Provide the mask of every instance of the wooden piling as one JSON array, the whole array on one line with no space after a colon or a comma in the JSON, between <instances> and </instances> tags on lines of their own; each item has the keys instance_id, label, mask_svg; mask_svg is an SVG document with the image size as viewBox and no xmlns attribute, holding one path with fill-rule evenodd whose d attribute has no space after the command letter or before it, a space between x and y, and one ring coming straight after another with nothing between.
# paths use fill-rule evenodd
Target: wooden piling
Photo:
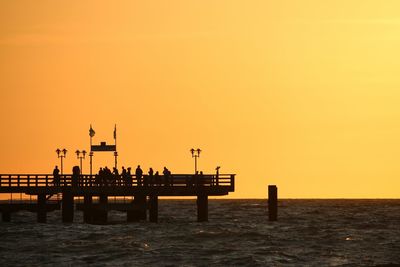
<instances>
[{"instance_id":1,"label":"wooden piling","mask_svg":"<svg viewBox=\"0 0 400 267\"><path fill-rule=\"evenodd\" d=\"M138 211L134 209L130 209L132 210L127 210L127 222L135 222L140 221L138 214Z\"/></svg>"},{"instance_id":2,"label":"wooden piling","mask_svg":"<svg viewBox=\"0 0 400 267\"><path fill-rule=\"evenodd\" d=\"M201 194L197 196L197 221L199 222L203 222L208 221L208 195L204 194Z\"/></svg>"},{"instance_id":3,"label":"wooden piling","mask_svg":"<svg viewBox=\"0 0 400 267\"><path fill-rule=\"evenodd\" d=\"M130 222L136 222L142 220L146 220L147 218L147 213L146 204L147 206L146 199L146 195L140 194L139 195L135 195L134 198L132 205L132 209L128 210L127 213L127 221Z\"/></svg>"},{"instance_id":4,"label":"wooden piling","mask_svg":"<svg viewBox=\"0 0 400 267\"><path fill-rule=\"evenodd\" d=\"M268 188L268 206L269 220L271 221L275 221L277 220L278 206L278 190L276 185L269 185Z\"/></svg>"},{"instance_id":5,"label":"wooden piling","mask_svg":"<svg viewBox=\"0 0 400 267\"><path fill-rule=\"evenodd\" d=\"M37 197L37 222L42 223L46 223L47 218L46 209L46 194L39 194Z\"/></svg>"},{"instance_id":6,"label":"wooden piling","mask_svg":"<svg viewBox=\"0 0 400 267\"><path fill-rule=\"evenodd\" d=\"M106 223L108 220L108 212L107 210L108 196L103 194L99 196L100 210L99 208L96 212L96 216L95 220L98 222L102 223Z\"/></svg>"},{"instance_id":7,"label":"wooden piling","mask_svg":"<svg viewBox=\"0 0 400 267\"><path fill-rule=\"evenodd\" d=\"M62 222L67 223L71 223L73 222L74 212L74 199L71 188L66 188L63 190L62 197Z\"/></svg>"},{"instance_id":8,"label":"wooden piling","mask_svg":"<svg viewBox=\"0 0 400 267\"><path fill-rule=\"evenodd\" d=\"M141 195L136 195L135 198L136 205L140 206L139 207L139 219L142 220L146 220L147 218L147 209L146 204L147 206L146 199L146 195L145 195L139 194Z\"/></svg>"},{"instance_id":9,"label":"wooden piling","mask_svg":"<svg viewBox=\"0 0 400 267\"><path fill-rule=\"evenodd\" d=\"M92 202L93 204L92 196L90 195L85 195L84 198L84 205L83 218L85 223L89 223L92 222L93 218L92 213Z\"/></svg>"},{"instance_id":10,"label":"wooden piling","mask_svg":"<svg viewBox=\"0 0 400 267\"><path fill-rule=\"evenodd\" d=\"M157 223L158 221L158 196L156 195L151 195L149 199L150 204L149 219L150 222L154 222Z\"/></svg>"}]
</instances>

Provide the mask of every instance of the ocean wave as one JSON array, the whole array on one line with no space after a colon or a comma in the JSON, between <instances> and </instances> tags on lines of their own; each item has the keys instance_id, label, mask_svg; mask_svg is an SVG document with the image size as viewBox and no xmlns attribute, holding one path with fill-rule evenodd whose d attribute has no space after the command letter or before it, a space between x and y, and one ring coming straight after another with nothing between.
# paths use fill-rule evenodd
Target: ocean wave
<instances>
[{"instance_id":1,"label":"ocean wave","mask_svg":"<svg viewBox=\"0 0 400 267\"><path fill-rule=\"evenodd\" d=\"M287 266L383 266L400 262L400 228L398 224L400 217L400 201L359 200L280 200L278 222L268 222L266 200L209 200L209 223L197 223L195 200L182 200L176 201L160 200L159 224L146 222L132 223L125 222L126 214L119 212L109 212L110 224L102 225L83 224L81 212L75 212L75 224L64 224L60 222L61 212L48 213L48 224L36 224L36 214L27 212L13 214L11 223L1 223L0 232L0 266L83 266L87 265L104 266Z\"/></svg>"}]
</instances>

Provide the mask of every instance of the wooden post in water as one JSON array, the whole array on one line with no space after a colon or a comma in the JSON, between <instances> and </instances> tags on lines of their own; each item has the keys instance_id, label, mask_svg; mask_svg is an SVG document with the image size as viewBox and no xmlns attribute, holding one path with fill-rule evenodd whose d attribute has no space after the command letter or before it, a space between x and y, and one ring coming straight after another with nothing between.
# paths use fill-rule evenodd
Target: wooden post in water
<instances>
[{"instance_id":1,"label":"wooden post in water","mask_svg":"<svg viewBox=\"0 0 400 267\"><path fill-rule=\"evenodd\" d=\"M105 223L107 222L108 218L108 212L107 210L108 196L103 194L101 195L99 195L99 202L95 205L93 205L93 209L90 211L91 219L92 222Z\"/></svg>"},{"instance_id":2,"label":"wooden post in water","mask_svg":"<svg viewBox=\"0 0 400 267\"><path fill-rule=\"evenodd\" d=\"M92 222L93 218L92 213L92 196L90 195L85 195L84 198L84 205L83 218L85 223L89 223Z\"/></svg>"},{"instance_id":3,"label":"wooden post in water","mask_svg":"<svg viewBox=\"0 0 400 267\"><path fill-rule=\"evenodd\" d=\"M269 185L268 188L268 208L269 220L271 221L275 221L277 220L278 206L278 190L276 185Z\"/></svg>"},{"instance_id":4,"label":"wooden post in water","mask_svg":"<svg viewBox=\"0 0 400 267\"><path fill-rule=\"evenodd\" d=\"M46 214L46 194L42 194L44 193L37 195L37 221L40 223L46 223Z\"/></svg>"},{"instance_id":5,"label":"wooden post in water","mask_svg":"<svg viewBox=\"0 0 400 267\"><path fill-rule=\"evenodd\" d=\"M150 222L154 222L157 223L158 221L158 196L156 195L151 195L149 199L150 205L149 218Z\"/></svg>"},{"instance_id":6,"label":"wooden post in water","mask_svg":"<svg viewBox=\"0 0 400 267\"><path fill-rule=\"evenodd\" d=\"M139 206L139 219L142 220L146 220L147 218L147 207L146 195L137 195L139 196L135 196L135 202L137 198L137 203Z\"/></svg>"},{"instance_id":7,"label":"wooden post in water","mask_svg":"<svg viewBox=\"0 0 400 267\"><path fill-rule=\"evenodd\" d=\"M203 222L208 221L208 195L204 194L201 194L197 196L197 221L199 222Z\"/></svg>"},{"instance_id":8,"label":"wooden post in water","mask_svg":"<svg viewBox=\"0 0 400 267\"><path fill-rule=\"evenodd\" d=\"M138 215L139 213L134 202L130 204L133 206L131 208L133 209L127 210L127 222L136 222L140 220Z\"/></svg>"},{"instance_id":9,"label":"wooden post in water","mask_svg":"<svg viewBox=\"0 0 400 267\"><path fill-rule=\"evenodd\" d=\"M108 210L107 212L108 196L106 195L100 195L99 198L100 205L100 209L96 212L98 213L97 219L99 222L106 223L108 219Z\"/></svg>"},{"instance_id":10,"label":"wooden post in water","mask_svg":"<svg viewBox=\"0 0 400 267\"><path fill-rule=\"evenodd\" d=\"M71 223L73 222L74 212L74 199L71 188L65 188L62 193L62 222L67 223Z\"/></svg>"},{"instance_id":11,"label":"wooden post in water","mask_svg":"<svg viewBox=\"0 0 400 267\"><path fill-rule=\"evenodd\" d=\"M146 195L140 194L134 196L134 199L132 205L132 209L128 210L127 213L127 221L130 222L136 222L142 220L146 220L147 218L147 213L146 204L147 206L146 199Z\"/></svg>"}]
</instances>

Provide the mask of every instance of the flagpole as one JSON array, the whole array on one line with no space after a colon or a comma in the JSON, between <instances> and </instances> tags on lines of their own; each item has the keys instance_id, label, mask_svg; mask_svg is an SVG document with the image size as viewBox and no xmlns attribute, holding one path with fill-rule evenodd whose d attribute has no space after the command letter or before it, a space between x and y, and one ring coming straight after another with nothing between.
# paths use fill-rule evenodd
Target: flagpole
<instances>
[{"instance_id":1,"label":"flagpole","mask_svg":"<svg viewBox=\"0 0 400 267\"><path fill-rule=\"evenodd\" d=\"M115 167L117 170L117 159L118 155L117 148L117 140L116 129L116 125L115 123L114 133L115 149L114 155L115 157Z\"/></svg>"},{"instance_id":2,"label":"flagpole","mask_svg":"<svg viewBox=\"0 0 400 267\"><path fill-rule=\"evenodd\" d=\"M89 136L90 134L90 154L89 152L90 160L90 180L92 177L92 173L93 175L92 170L93 163L92 159L93 157L92 146L92 140L93 134L92 134L93 132L92 125L90 125Z\"/></svg>"},{"instance_id":3,"label":"flagpole","mask_svg":"<svg viewBox=\"0 0 400 267\"><path fill-rule=\"evenodd\" d=\"M92 176L92 159L93 155L92 148L92 138L90 135L90 154L89 152L90 160L90 176Z\"/></svg>"}]
</instances>

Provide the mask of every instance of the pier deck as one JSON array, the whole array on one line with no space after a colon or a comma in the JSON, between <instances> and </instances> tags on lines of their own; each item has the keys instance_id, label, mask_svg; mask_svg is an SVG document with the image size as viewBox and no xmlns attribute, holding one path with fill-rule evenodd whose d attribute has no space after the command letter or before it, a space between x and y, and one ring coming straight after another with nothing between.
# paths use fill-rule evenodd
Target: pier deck
<instances>
[{"instance_id":1,"label":"pier deck","mask_svg":"<svg viewBox=\"0 0 400 267\"><path fill-rule=\"evenodd\" d=\"M197 196L197 214L198 221L208 221L208 196L222 196L234 191L234 184L235 174L203 175L175 174L168 177L160 176L156 177L144 175L141 180L133 175L128 179L121 176L110 176L106 178L95 175L61 175L56 180L53 175L41 174L0 174L0 194L18 193L36 197L36 203L23 204L15 202L1 203L0 207L3 217L3 221L9 221L12 213L23 209L38 212L38 222L46 222L46 212L62 207L63 222L72 222L75 207L74 197L84 197L83 203L77 204L77 209L84 211L84 221L89 222L100 221L107 222L107 211L112 209L123 210L127 212L127 221L143 220L147 218L147 210L149 210L150 221L157 222L158 218L158 196ZM121 205L114 203L108 202L108 197L133 197L131 203ZM61 199L55 203L51 196L61 195ZM98 197L98 203L94 202L92 197Z\"/></svg>"}]
</instances>

